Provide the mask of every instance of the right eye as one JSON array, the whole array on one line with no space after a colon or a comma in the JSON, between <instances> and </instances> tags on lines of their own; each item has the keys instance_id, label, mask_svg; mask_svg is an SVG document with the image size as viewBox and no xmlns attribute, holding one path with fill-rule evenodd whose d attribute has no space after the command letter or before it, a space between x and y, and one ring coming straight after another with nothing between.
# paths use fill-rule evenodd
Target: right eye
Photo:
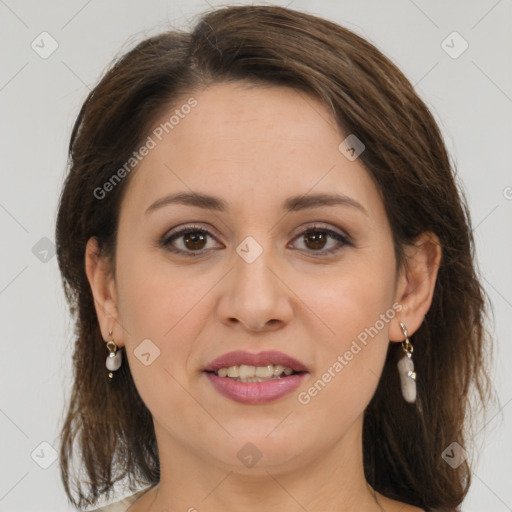
<instances>
[{"instance_id":1,"label":"right eye","mask_svg":"<svg viewBox=\"0 0 512 512\"><path fill-rule=\"evenodd\" d=\"M174 253L193 257L202 255L204 252L213 249L206 247L208 239L208 237L214 239L212 234L207 230L198 226L186 226L178 231L165 235L159 244Z\"/></svg>"}]
</instances>

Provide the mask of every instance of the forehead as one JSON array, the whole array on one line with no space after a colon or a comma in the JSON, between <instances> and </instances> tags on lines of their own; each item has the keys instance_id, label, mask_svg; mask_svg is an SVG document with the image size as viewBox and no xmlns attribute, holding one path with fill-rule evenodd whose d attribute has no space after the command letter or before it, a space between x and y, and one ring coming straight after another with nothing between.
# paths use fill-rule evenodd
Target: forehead
<instances>
[{"instance_id":1,"label":"forehead","mask_svg":"<svg viewBox=\"0 0 512 512\"><path fill-rule=\"evenodd\" d=\"M336 192L354 197L359 202L372 205L381 200L372 180L359 160L350 161L337 149L344 138L328 108L318 100L302 92L286 87L249 87L244 83L213 85L204 91L186 96L177 104L163 112L151 134L152 148L139 164L134 172L123 202L127 208L141 212L164 194L179 191L206 193L224 198L232 207L270 209L273 203L280 206L286 197L313 192ZM194 105L191 109L182 105Z\"/></svg>"}]
</instances>

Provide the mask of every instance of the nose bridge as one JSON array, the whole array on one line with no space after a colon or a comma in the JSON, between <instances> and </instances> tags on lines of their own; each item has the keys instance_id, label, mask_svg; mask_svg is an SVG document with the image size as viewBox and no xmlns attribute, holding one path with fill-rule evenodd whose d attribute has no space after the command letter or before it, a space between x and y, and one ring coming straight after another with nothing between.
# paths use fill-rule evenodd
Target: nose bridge
<instances>
[{"instance_id":1,"label":"nose bridge","mask_svg":"<svg viewBox=\"0 0 512 512\"><path fill-rule=\"evenodd\" d=\"M248 289L258 290L259 294L268 292L267 288L273 286L269 281L269 274L271 274L268 267L272 265L272 260L275 259L272 253L272 247L267 237L261 244L253 236L248 236L236 247L235 266L235 284L240 285L243 290Z\"/></svg>"},{"instance_id":2,"label":"nose bridge","mask_svg":"<svg viewBox=\"0 0 512 512\"><path fill-rule=\"evenodd\" d=\"M291 313L291 308L285 287L275 275L279 266L277 257L272 246L271 236L264 232L256 235L248 236L235 248L236 254L233 255L233 263L234 267L229 278L227 287L218 312L224 320L232 323L236 320L253 330L259 330L270 324L274 325L276 320L283 322L289 321Z\"/></svg>"},{"instance_id":3,"label":"nose bridge","mask_svg":"<svg viewBox=\"0 0 512 512\"><path fill-rule=\"evenodd\" d=\"M236 247L234 261L235 266L233 279L234 281L233 285L238 289L237 293L249 294L247 295L257 294L261 299L266 298L267 300L276 292L274 283L275 277L269 269L275 262L275 256L270 238L268 234L260 233L254 236L250 235L243 239L241 243Z\"/></svg>"}]
</instances>

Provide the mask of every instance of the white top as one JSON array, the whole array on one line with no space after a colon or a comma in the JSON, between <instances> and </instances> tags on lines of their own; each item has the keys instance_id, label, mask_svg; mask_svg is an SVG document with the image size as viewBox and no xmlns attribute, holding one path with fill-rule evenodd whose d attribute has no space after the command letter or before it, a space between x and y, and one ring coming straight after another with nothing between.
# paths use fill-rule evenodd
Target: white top
<instances>
[{"instance_id":1,"label":"white top","mask_svg":"<svg viewBox=\"0 0 512 512\"><path fill-rule=\"evenodd\" d=\"M129 507L138 499L153 487L151 486L140 491L130 496L126 497L121 500L111 504L89 511L90 512L126 512Z\"/></svg>"}]
</instances>

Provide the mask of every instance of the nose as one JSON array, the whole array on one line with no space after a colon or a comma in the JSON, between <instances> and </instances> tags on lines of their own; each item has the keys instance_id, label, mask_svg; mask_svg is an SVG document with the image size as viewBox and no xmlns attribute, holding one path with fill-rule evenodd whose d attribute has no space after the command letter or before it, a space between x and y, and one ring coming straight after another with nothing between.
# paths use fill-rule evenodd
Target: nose
<instances>
[{"instance_id":1,"label":"nose","mask_svg":"<svg viewBox=\"0 0 512 512\"><path fill-rule=\"evenodd\" d=\"M293 313L293 300L294 294L286 284L276 258L271 253L271 249L265 249L254 261L248 262L236 252L234 256L234 267L225 278L222 296L218 304L218 314L222 322L231 327L235 325L241 326L245 329L254 332L274 331L282 328L291 321Z\"/></svg>"}]
</instances>

